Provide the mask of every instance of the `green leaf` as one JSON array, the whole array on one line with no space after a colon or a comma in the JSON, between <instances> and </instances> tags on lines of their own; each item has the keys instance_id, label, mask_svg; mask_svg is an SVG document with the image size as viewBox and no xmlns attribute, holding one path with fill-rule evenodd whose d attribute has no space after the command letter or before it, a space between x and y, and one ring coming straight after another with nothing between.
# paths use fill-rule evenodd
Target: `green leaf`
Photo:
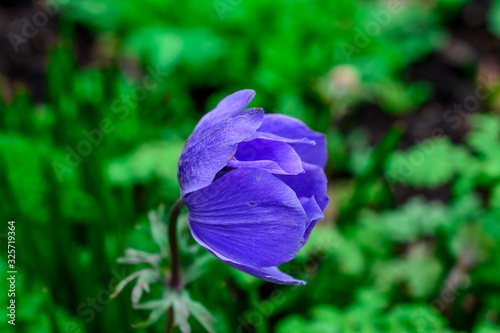
<instances>
[{"instance_id":1,"label":"green leaf","mask_svg":"<svg viewBox=\"0 0 500 333\"><path fill-rule=\"evenodd\" d=\"M452 144L449 140L442 137L425 140L405 151L401 151L395 152L389 160L386 167L386 173L388 180L410 185L422 187L435 187L449 182L456 173L460 170L460 166L468 161L468 155L465 150Z\"/></svg>"},{"instance_id":2,"label":"green leaf","mask_svg":"<svg viewBox=\"0 0 500 333\"><path fill-rule=\"evenodd\" d=\"M185 291L184 295L187 306L191 315L193 315L203 326L207 331L207 332L212 333L216 331L213 325L216 320L211 314L201 303L193 301L189 296L189 294Z\"/></svg>"},{"instance_id":3,"label":"green leaf","mask_svg":"<svg viewBox=\"0 0 500 333\"><path fill-rule=\"evenodd\" d=\"M409 254L403 259L397 259L380 262L373 267L373 271L375 276L376 285L383 290L388 290L397 286L402 283L406 283L410 294L416 298L420 298L428 296L432 293L438 283L442 268L438 259L429 254L424 244L413 247Z\"/></svg>"},{"instance_id":4,"label":"green leaf","mask_svg":"<svg viewBox=\"0 0 500 333\"><path fill-rule=\"evenodd\" d=\"M169 244L167 230L167 225L165 221L165 208L162 204L158 210L153 210L148 213L148 217L150 222L151 234L152 238L154 241L166 256L166 252Z\"/></svg>"},{"instance_id":5,"label":"green leaf","mask_svg":"<svg viewBox=\"0 0 500 333\"><path fill-rule=\"evenodd\" d=\"M150 326L158 321L161 317L165 315L165 314L172 305L174 301L175 297L174 293L170 292L164 292L164 297L160 300L152 301L138 305L136 308L139 309L150 309L152 310L147 320L133 325L132 326L137 328Z\"/></svg>"},{"instance_id":6,"label":"green leaf","mask_svg":"<svg viewBox=\"0 0 500 333\"><path fill-rule=\"evenodd\" d=\"M369 211L362 212L361 221L362 225L377 233L381 238L393 241L411 241L423 236L435 234L436 229L449 223L447 207L438 202L428 202L420 197L414 197L399 209L394 211L390 211L379 214Z\"/></svg>"},{"instance_id":7,"label":"green leaf","mask_svg":"<svg viewBox=\"0 0 500 333\"><path fill-rule=\"evenodd\" d=\"M177 183L177 177L176 173L177 167L177 160L183 145L182 141L174 142L170 141L166 142L157 141L144 143L131 153L123 157L112 160L108 165L107 171L111 183L127 185L137 182L145 182L155 177L164 179L170 182Z\"/></svg>"}]
</instances>

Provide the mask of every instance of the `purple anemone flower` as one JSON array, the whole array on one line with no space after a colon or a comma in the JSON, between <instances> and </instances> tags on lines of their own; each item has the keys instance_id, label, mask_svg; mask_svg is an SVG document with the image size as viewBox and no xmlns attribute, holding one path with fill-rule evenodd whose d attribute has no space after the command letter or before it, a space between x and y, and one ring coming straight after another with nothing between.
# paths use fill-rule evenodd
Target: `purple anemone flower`
<instances>
[{"instance_id":1,"label":"purple anemone flower","mask_svg":"<svg viewBox=\"0 0 500 333\"><path fill-rule=\"evenodd\" d=\"M182 196L187 205L190 230L196 241L216 257L232 267L269 282L284 284L306 284L280 271L277 266L294 258L306 242L317 221L323 218L323 212L328 203L326 192L327 181L324 170L327 160L326 141L324 135L313 131L299 120L279 114L265 114L262 108L245 108L255 96L254 90L242 90L228 96L201 119L188 139L180 155L178 166L178 177Z\"/></svg>"}]
</instances>

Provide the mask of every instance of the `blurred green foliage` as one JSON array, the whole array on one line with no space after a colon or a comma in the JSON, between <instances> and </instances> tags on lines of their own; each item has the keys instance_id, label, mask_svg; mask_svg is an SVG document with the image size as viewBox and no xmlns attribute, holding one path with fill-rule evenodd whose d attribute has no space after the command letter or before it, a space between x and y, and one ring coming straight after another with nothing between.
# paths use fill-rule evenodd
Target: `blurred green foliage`
<instances>
[{"instance_id":1,"label":"blurred green foliage","mask_svg":"<svg viewBox=\"0 0 500 333\"><path fill-rule=\"evenodd\" d=\"M160 332L163 319L150 329L130 327L147 319L148 311L132 311L129 285L119 297L109 300L118 283L134 270L116 263L128 247L151 253L159 252L158 239L152 239L147 213L161 204L170 205L179 195L176 173L177 158L185 141L201 116L227 94L248 87L258 92L252 105L296 117L327 136L330 160L327 169L331 202L325 217L295 260L282 266L284 271L309 282L303 287L269 285L214 260L204 260L188 287L191 297L205 306L216 317L215 330L222 332L455 332L500 333L500 134L496 86L476 114L460 115L460 123L467 124L467 135L455 141L445 135L456 130L449 122L436 124L437 134L402 145L408 126L426 103L436 97L432 82L408 77L412 66L441 51L452 41L450 27L468 3L464 0L430 1L343 1L265 0L161 1L71 0L60 6L58 43L47 55L45 102L35 104L23 85L15 83L13 93L0 101L0 216L3 223L16 219L17 303L16 329L6 323L6 307L0 307L1 332ZM183 267L187 267L207 253L192 241L185 223L179 232L184 236ZM466 58L455 64L472 87L478 60ZM493 1L486 28L500 36L499 1ZM88 60L76 48L80 29L90 32L93 41L84 45ZM375 107L381 112L364 122L360 109ZM374 141L373 130L380 131L381 123L371 123L375 117L391 120ZM162 290L152 288L146 298L160 299ZM204 331L197 322L189 320L194 332ZM5 256L0 257L0 270L7 271ZM0 292L1 305L8 302L7 294ZM0 290L8 290L5 279L0 281ZM0 231L1 243L5 244L4 225Z\"/></svg>"}]
</instances>

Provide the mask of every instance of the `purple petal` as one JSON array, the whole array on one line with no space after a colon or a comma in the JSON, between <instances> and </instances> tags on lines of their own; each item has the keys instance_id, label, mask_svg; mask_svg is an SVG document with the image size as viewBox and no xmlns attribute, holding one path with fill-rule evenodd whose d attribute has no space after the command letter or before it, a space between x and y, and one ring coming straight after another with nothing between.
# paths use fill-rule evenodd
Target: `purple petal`
<instances>
[{"instance_id":1,"label":"purple petal","mask_svg":"<svg viewBox=\"0 0 500 333\"><path fill-rule=\"evenodd\" d=\"M303 207L306 212L308 218L308 222L306 225L306 229L304 235L303 246L307 242L311 232L314 227L318 221L324 217L322 209L320 208L315 199L313 195L310 197L302 197L299 199Z\"/></svg>"},{"instance_id":2,"label":"purple petal","mask_svg":"<svg viewBox=\"0 0 500 333\"><path fill-rule=\"evenodd\" d=\"M255 91L250 89L242 90L229 95L219 102L217 106L211 111L206 114L199 122L195 128L195 131L204 127L214 126L213 125L224 120L236 112L243 109L251 102L255 95Z\"/></svg>"},{"instance_id":3,"label":"purple petal","mask_svg":"<svg viewBox=\"0 0 500 333\"><path fill-rule=\"evenodd\" d=\"M210 185L218 171L222 169L235 153L237 148L238 143L252 135L261 124L264 116L264 112L262 108L256 108L238 111L225 119L210 126L198 126L188 139L180 155L178 165L178 178L181 189L181 193L183 197L187 194Z\"/></svg>"},{"instance_id":4,"label":"purple petal","mask_svg":"<svg viewBox=\"0 0 500 333\"><path fill-rule=\"evenodd\" d=\"M302 197L298 200L300 200L301 204L305 211L309 221L307 225L306 226L306 230L308 227L310 222L314 220L318 220L323 218L324 217L323 212L317 203L313 195L310 197Z\"/></svg>"},{"instance_id":5,"label":"purple petal","mask_svg":"<svg viewBox=\"0 0 500 333\"><path fill-rule=\"evenodd\" d=\"M329 201L326 191L327 191L327 180L323 169L313 164L303 163L305 173L293 176L281 175L275 176L281 179L295 191L307 215L308 220L302 243L304 245L307 241L313 228L319 220L323 218L323 212Z\"/></svg>"},{"instance_id":6,"label":"purple petal","mask_svg":"<svg viewBox=\"0 0 500 333\"><path fill-rule=\"evenodd\" d=\"M220 260L232 267L258 278L266 281L279 284L296 285L304 285L307 283L304 281L295 279L289 275L282 272L276 267L253 267L236 262L229 259L223 255L219 253L201 239L196 232L192 230L192 234L195 239L199 244L205 248L216 257Z\"/></svg>"},{"instance_id":7,"label":"purple petal","mask_svg":"<svg viewBox=\"0 0 500 333\"><path fill-rule=\"evenodd\" d=\"M288 143L263 139L255 139L251 141L239 143L235 156L227 163L227 166L237 168L255 168L264 169L274 174L289 174L294 175L304 172L300 157L292 147Z\"/></svg>"},{"instance_id":8,"label":"purple petal","mask_svg":"<svg viewBox=\"0 0 500 333\"><path fill-rule=\"evenodd\" d=\"M266 114L262 125L258 130L258 132L265 132L277 135L285 138L294 139L301 139L306 138L315 142L317 144L313 147L299 143L291 143L291 145L297 152L304 162L317 165L322 168L326 167L327 159L326 140L324 134L319 133L312 131L309 127L299 120L291 117L279 114Z\"/></svg>"},{"instance_id":9,"label":"purple petal","mask_svg":"<svg viewBox=\"0 0 500 333\"><path fill-rule=\"evenodd\" d=\"M253 135L246 139L244 140L246 141L250 141L256 139L264 139L268 140L284 142L289 143L299 143L311 145L316 145L316 142L307 138L304 138L294 139L282 137L271 133L263 132L256 131ZM266 116L265 114L264 118L264 120Z\"/></svg>"},{"instance_id":10,"label":"purple petal","mask_svg":"<svg viewBox=\"0 0 500 333\"><path fill-rule=\"evenodd\" d=\"M324 211L329 201L327 194L327 179L323 169L316 165L307 163L303 163L303 167L306 172L296 175L276 175L276 177L280 179L294 190L298 198L305 197L310 198L308 197L314 196L314 198L321 210Z\"/></svg>"},{"instance_id":11,"label":"purple petal","mask_svg":"<svg viewBox=\"0 0 500 333\"><path fill-rule=\"evenodd\" d=\"M239 264L256 267L268 267L275 266L293 259L300 248L307 221L307 217L296 195L288 186L265 170L255 169L235 169L215 181L209 186L192 193L185 197L190 225L193 236L201 243L208 244L212 250Z\"/></svg>"}]
</instances>

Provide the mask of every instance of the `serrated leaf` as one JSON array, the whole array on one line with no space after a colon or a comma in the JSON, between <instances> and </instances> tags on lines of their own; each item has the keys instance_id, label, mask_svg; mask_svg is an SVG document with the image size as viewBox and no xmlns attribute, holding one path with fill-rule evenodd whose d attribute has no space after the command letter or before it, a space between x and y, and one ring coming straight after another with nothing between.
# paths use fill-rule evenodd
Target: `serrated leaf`
<instances>
[{"instance_id":1,"label":"serrated leaf","mask_svg":"<svg viewBox=\"0 0 500 333\"><path fill-rule=\"evenodd\" d=\"M177 293L173 300L174 314L174 323L179 326L182 333L191 333L191 328L188 322L188 319L190 314L188 306L186 302L186 298L178 294Z\"/></svg>"},{"instance_id":2,"label":"serrated leaf","mask_svg":"<svg viewBox=\"0 0 500 333\"><path fill-rule=\"evenodd\" d=\"M389 181L393 181L415 186L435 187L450 181L455 174L460 170L459 166L466 160L468 156L464 149L453 145L450 141L441 137L425 140L405 151L396 151L389 159L386 168L386 175Z\"/></svg>"},{"instance_id":3,"label":"serrated leaf","mask_svg":"<svg viewBox=\"0 0 500 333\"><path fill-rule=\"evenodd\" d=\"M140 274L132 291L131 298L132 306L134 307L139 303L144 291L149 293L150 289L150 284L158 281L159 277L157 271L150 269L152 270L145 271L141 274Z\"/></svg>"},{"instance_id":4,"label":"serrated leaf","mask_svg":"<svg viewBox=\"0 0 500 333\"><path fill-rule=\"evenodd\" d=\"M172 294L166 294L162 300L149 302L147 304L152 310L147 320L143 322L138 323L132 326L137 328L142 327L146 327L151 325L157 322L168 310L173 303L174 297Z\"/></svg>"},{"instance_id":5,"label":"serrated leaf","mask_svg":"<svg viewBox=\"0 0 500 333\"><path fill-rule=\"evenodd\" d=\"M437 259L429 254L422 244L413 248L409 254L404 258L381 262L377 264L373 267L376 283L382 290L387 290L392 287L394 287L401 283L406 283L408 287L410 294L415 297L424 297L429 295L435 288L442 270L442 267Z\"/></svg>"},{"instance_id":6,"label":"serrated leaf","mask_svg":"<svg viewBox=\"0 0 500 333\"><path fill-rule=\"evenodd\" d=\"M368 211L363 212L361 219L361 223L385 239L396 241L410 241L422 236L434 234L437 228L448 223L449 224L447 207L438 202L426 202L422 197L414 197L398 210L385 212L380 214Z\"/></svg>"},{"instance_id":7,"label":"serrated leaf","mask_svg":"<svg viewBox=\"0 0 500 333\"><path fill-rule=\"evenodd\" d=\"M149 275L156 272L150 268L146 268L132 273L124 279L118 283L118 284L115 288L115 292L109 297L113 298L116 297L130 282L144 274L148 276L151 276Z\"/></svg>"},{"instance_id":8,"label":"serrated leaf","mask_svg":"<svg viewBox=\"0 0 500 333\"><path fill-rule=\"evenodd\" d=\"M161 206L159 210L153 210L148 213L148 217L150 221L151 233L152 238L159 247L166 255L166 251L165 251L168 247L168 243L167 226L164 220L165 214L165 207Z\"/></svg>"},{"instance_id":9,"label":"serrated leaf","mask_svg":"<svg viewBox=\"0 0 500 333\"><path fill-rule=\"evenodd\" d=\"M189 310L190 314L194 316L202 325L209 333L215 332L215 329L213 325L216 320L211 314L201 303L193 301L185 291L185 301Z\"/></svg>"},{"instance_id":10,"label":"serrated leaf","mask_svg":"<svg viewBox=\"0 0 500 333\"><path fill-rule=\"evenodd\" d=\"M117 263L135 265L142 263L146 263L153 266L157 266L162 257L159 254L146 252L130 248L126 248L125 251L125 256L117 259Z\"/></svg>"}]
</instances>

